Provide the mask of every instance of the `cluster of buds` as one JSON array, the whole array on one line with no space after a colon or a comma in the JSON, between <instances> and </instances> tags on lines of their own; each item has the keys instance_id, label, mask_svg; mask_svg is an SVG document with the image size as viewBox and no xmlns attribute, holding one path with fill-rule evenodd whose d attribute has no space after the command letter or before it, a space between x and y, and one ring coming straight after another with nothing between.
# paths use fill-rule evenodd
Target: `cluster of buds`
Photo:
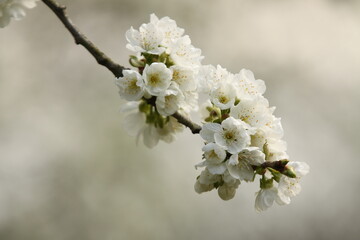
<instances>
[{"instance_id":1,"label":"cluster of buds","mask_svg":"<svg viewBox=\"0 0 360 240\"><path fill-rule=\"evenodd\" d=\"M197 74L201 66L201 62L202 58L200 49L195 48L191 43L190 37L184 34L184 30L178 27L175 21L167 17L159 19L155 14L150 15L150 22L146 24L142 24L138 31L132 28L127 31L126 36L128 41L127 48L136 53L130 57L129 61L132 66L137 68L137 70L123 70L123 77L116 79L116 83L119 88L120 96L131 102L125 106L126 110L131 109L132 111L125 119L126 128L131 134L143 137L144 144L149 147L153 147L161 140L168 142L173 141L175 133L182 130L183 126L176 121L171 115L178 112L186 116L192 111L198 110Z\"/></svg>"}]
</instances>

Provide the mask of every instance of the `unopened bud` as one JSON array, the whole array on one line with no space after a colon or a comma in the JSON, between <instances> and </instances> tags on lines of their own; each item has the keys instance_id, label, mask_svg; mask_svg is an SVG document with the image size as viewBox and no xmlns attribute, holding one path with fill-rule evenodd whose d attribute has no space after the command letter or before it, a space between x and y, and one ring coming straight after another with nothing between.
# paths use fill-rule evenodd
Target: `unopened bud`
<instances>
[{"instance_id":1,"label":"unopened bud","mask_svg":"<svg viewBox=\"0 0 360 240\"><path fill-rule=\"evenodd\" d=\"M285 170L281 173L288 177L292 178L296 178L296 174L293 168L289 166L286 166Z\"/></svg>"}]
</instances>

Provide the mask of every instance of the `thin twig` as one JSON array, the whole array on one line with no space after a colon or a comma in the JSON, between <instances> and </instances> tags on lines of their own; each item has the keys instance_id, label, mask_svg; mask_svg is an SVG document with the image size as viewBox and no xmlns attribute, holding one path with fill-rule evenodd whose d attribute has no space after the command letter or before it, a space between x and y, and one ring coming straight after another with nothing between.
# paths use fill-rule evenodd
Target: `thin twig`
<instances>
[{"instance_id":1,"label":"thin twig","mask_svg":"<svg viewBox=\"0 0 360 240\"><path fill-rule=\"evenodd\" d=\"M67 15L66 10L65 12L66 7L61 5L53 0L42 0L56 15L73 37L77 45L82 45L96 60L99 64L105 67L113 73L115 77L122 77L123 75L122 73L126 68L116 63L112 60L104 53L97 48L90 40L88 40L86 36L80 32ZM200 132L201 128L198 124L194 123L186 117L177 112L171 116L178 120L178 122L189 128L194 135Z\"/></svg>"}]
</instances>

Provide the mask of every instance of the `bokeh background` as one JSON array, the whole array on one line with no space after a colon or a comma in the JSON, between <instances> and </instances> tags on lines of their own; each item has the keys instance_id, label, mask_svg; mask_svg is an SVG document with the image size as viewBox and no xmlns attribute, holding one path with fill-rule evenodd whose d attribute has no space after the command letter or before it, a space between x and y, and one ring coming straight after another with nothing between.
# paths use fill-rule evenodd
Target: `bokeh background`
<instances>
[{"instance_id":1,"label":"bokeh background","mask_svg":"<svg viewBox=\"0 0 360 240\"><path fill-rule=\"evenodd\" d=\"M52 12L40 2L23 21L13 22L0 32L0 240L9 240L132 239L360 239L360 199L360 141L360 0L182 0L152 1L128 0L89 0L63 1L74 23L101 49L118 62L126 65L130 53L125 47L125 31L131 26L138 28L141 23L148 22L150 13L173 18L190 36L195 46L202 49L205 64L220 64L234 73L245 67L254 71L256 77L265 80L267 87L266 98L277 108L276 115L282 118L289 154L292 160L305 161L311 166L311 172L302 182L303 191L287 207L276 206L260 214L254 210L254 195L258 188L258 183L242 184L233 200L224 203L214 192L198 195L192 188L198 172L193 165L201 160L201 139L187 130L178 136L178 140L170 145L162 143L150 150L127 135L122 128L121 102L111 73L95 63L94 59L80 46L75 45L72 38Z\"/></svg>"}]
</instances>

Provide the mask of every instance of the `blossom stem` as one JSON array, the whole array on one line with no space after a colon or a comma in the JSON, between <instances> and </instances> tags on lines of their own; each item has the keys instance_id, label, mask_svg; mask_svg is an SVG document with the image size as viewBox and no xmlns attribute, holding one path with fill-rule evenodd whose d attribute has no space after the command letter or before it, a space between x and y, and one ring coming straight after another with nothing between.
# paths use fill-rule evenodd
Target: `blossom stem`
<instances>
[{"instance_id":1,"label":"blossom stem","mask_svg":"<svg viewBox=\"0 0 360 240\"><path fill-rule=\"evenodd\" d=\"M60 4L53 0L42 0L55 14L64 25L66 29L70 32L74 39L77 45L82 45L96 60L99 64L105 67L112 72L115 77L122 77L123 75L122 71L128 68L126 68L116 63L100 50L83 34L82 34L72 22L68 16L66 12L66 7ZM189 128L193 134L198 134L202 128L197 124L192 122L191 120L177 112L171 115L178 120L178 122Z\"/></svg>"},{"instance_id":2,"label":"blossom stem","mask_svg":"<svg viewBox=\"0 0 360 240\"><path fill-rule=\"evenodd\" d=\"M178 120L178 122L189 128L193 134L197 134L201 131L202 127L197 124L192 122L191 120L177 112L175 112L172 116Z\"/></svg>"},{"instance_id":3,"label":"blossom stem","mask_svg":"<svg viewBox=\"0 0 360 240\"><path fill-rule=\"evenodd\" d=\"M171 116L178 120L178 122L189 128L193 134L198 134L201 130L202 129L201 126L193 122L188 118L182 115L178 112L176 112ZM156 107L155 102L156 102L156 98L154 95L152 98L148 99L143 99L149 104Z\"/></svg>"}]
</instances>

